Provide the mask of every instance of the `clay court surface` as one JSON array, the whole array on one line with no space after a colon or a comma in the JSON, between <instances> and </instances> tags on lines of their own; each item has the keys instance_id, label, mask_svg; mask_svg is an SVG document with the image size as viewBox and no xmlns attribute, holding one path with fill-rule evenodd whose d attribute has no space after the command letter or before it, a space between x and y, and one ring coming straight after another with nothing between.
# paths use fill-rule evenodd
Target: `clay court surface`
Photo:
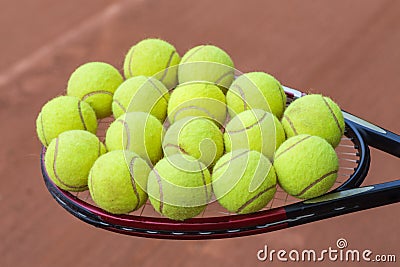
<instances>
[{"instance_id":1,"label":"clay court surface","mask_svg":"<svg viewBox=\"0 0 400 267\"><path fill-rule=\"evenodd\" d=\"M378 254L395 254L400 262L399 228L400 222L400 205L396 204L262 235L225 240L195 241L164 241L124 236L100 230L83 223L62 209L46 190L41 176L39 157L41 146L35 134L35 119L42 105L48 100L63 93L69 76L76 67L88 61L105 61L121 69L124 55L131 45L146 37L159 37L173 43L181 54L197 44L211 43L221 47L231 54L237 69L243 72L259 70L271 73L284 84L308 92L320 93L330 96L346 110L392 131L400 133L400 2L395 0L319 1L229 1L148 1L144 0L130 1L81 1L22 0L2 2L0 10L0 93L0 116L1 120L0 161L0 267L39 266L75 266L287 266L291 263L257 261L256 253L266 245L272 249L322 249L335 246L337 238L345 238L352 249L369 249ZM400 178L399 160L373 149L371 170L365 182L369 184ZM318 266L341 266L345 264L325 261ZM356 266L366 266L366 263L345 263ZM396 263L386 263L379 266L396 266ZM313 266L303 262L297 266Z\"/></svg>"}]
</instances>

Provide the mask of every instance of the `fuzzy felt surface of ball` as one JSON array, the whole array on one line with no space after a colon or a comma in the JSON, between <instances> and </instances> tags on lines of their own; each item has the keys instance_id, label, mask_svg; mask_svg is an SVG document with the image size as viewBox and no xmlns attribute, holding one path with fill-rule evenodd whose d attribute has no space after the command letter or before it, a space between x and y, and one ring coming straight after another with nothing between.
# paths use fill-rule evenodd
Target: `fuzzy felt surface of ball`
<instances>
[{"instance_id":1,"label":"fuzzy felt surface of ball","mask_svg":"<svg viewBox=\"0 0 400 267\"><path fill-rule=\"evenodd\" d=\"M163 83L166 87L169 90L175 87L178 81L177 77L178 65L181 59L174 46L164 40L158 39L150 38L141 41L131 47L125 58L124 65L124 74L127 79L131 77L143 75L149 77L154 77Z\"/></svg>"},{"instance_id":2,"label":"fuzzy felt surface of ball","mask_svg":"<svg viewBox=\"0 0 400 267\"><path fill-rule=\"evenodd\" d=\"M59 96L46 103L42 108L36 120L36 129L38 137L42 144L47 147L53 139L63 132L70 130L86 130L95 134L97 130L98 126L96 115L94 111L89 104L80 100L76 97L66 96Z\"/></svg>"},{"instance_id":3,"label":"fuzzy felt surface of ball","mask_svg":"<svg viewBox=\"0 0 400 267\"><path fill-rule=\"evenodd\" d=\"M147 179L151 169L147 162L141 158L135 153L130 151L114 150L103 155L97 159L92 168L89 175L88 182L90 194L95 203L101 208L106 211L115 214L123 214L131 212L138 209L143 206L147 199L146 186L147 188Z\"/></svg>"},{"instance_id":4,"label":"fuzzy felt surface of ball","mask_svg":"<svg viewBox=\"0 0 400 267\"><path fill-rule=\"evenodd\" d=\"M256 151L252 151L243 149L239 149L226 154L218 161L213 170L212 179L212 184L214 193L219 203L229 211L240 214L255 212L265 207L274 197L276 190L276 174L271 162L262 154Z\"/></svg>"},{"instance_id":5,"label":"fuzzy felt surface of ball","mask_svg":"<svg viewBox=\"0 0 400 267\"><path fill-rule=\"evenodd\" d=\"M301 134L290 138L283 143L276 152L274 160L274 165L278 178L279 185L289 194L300 199L307 199L319 196L327 192L334 184L336 180L339 166L337 154L331 145L324 139L317 136L313 136L305 134Z\"/></svg>"},{"instance_id":6,"label":"fuzzy felt surface of ball","mask_svg":"<svg viewBox=\"0 0 400 267\"><path fill-rule=\"evenodd\" d=\"M211 198L211 179L210 174L205 165L191 156L179 154L175 154L164 158L157 163L149 175L148 182L148 193L151 204L157 212L173 220L185 220L199 215L205 208Z\"/></svg>"},{"instance_id":7,"label":"fuzzy felt surface of ball","mask_svg":"<svg viewBox=\"0 0 400 267\"><path fill-rule=\"evenodd\" d=\"M338 145L344 133L345 125L343 114L339 106L334 101L327 97L317 94L312 94L297 99L289 105L285 111L281 121L287 136L290 137L300 134L304 134L315 135L323 138L329 142L334 148Z\"/></svg>"},{"instance_id":8,"label":"fuzzy felt surface of ball","mask_svg":"<svg viewBox=\"0 0 400 267\"><path fill-rule=\"evenodd\" d=\"M88 174L96 159L106 152L106 150L104 146L95 135L89 132L81 130L72 130L61 133L57 138L52 140L46 151L45 158L45 165L48 175L55 184L62 189L70 191L83 191L88 189Z\"/></svg>"},{"instance_id":9,"label":"fuzzy felt surface of ball","mask_svg":"<svg viewBox=\"0 0 400 267\"><path fill-rule=\"evenodd\" d=\"M112 113L112 103L113 95L116 90L123 81L123 78L117 69L108 63L100 62L89 62L78 67L72 74L69 79L67 87L67 95L71 96L75 96L90 104L96 113L97 118L100 119L110 116Z\"/></svg>"}]
</instances>

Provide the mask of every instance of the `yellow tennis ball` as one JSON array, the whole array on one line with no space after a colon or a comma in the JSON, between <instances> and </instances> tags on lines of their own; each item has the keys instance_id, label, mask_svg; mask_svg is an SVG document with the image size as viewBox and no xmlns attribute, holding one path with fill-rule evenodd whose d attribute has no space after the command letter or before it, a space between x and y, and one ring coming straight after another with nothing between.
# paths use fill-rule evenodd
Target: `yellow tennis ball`
<instances>
[{"instance_id":1,"label":"yellow tennis ball","mask_svg":"<svg viewBox=\"0 0 400 267\"><path fill-rule=\"evenodd\" d=\"M153 76L164 84L168 90L174 88L177 83L177 71L178 65L181 59L174 46L167 42L159 39L146 39L139 42L135 45L131 47L125 58L124 65L124 73L126 78L143 75L148 77Z\"/></svg>"},{"instance_id":2,"label":"yellow tennis ball","mask_svg":"<svg viewBox=\"0 0 400 267\"><path fill-rule=\"evenodd\" d=\"M75 96L90 104L95 111L98 119L107 117L111 115L111 105L114 92L123 81L122 77L118 70L109 64L101 62L89 62L79 67L74 71L69 79L67 89L67 95Z\"/></svg>"},{"instance_id":3,"label":"yellow tennis ball","mask_svg":"<svg viewBox=\"0 0 400 267\"><path fill-rule=\"evenodd\" d=\"M227 103L231 117L233 117L237 114L248 109L261 109L272 113L280 119L286 106L286 95L279 81L269 74L262 72L251 72L239 76L231 85L226 95Z\"/></svg>"},{"instance_id":4,"label":"yellow tennis ball","mask_svg":"<svg viewBox=\"0 0 400 267\"><path fill-rule=\"evenodd\" d=\"M173 220L183 220L194 217L201 213L209 202L211 198L211 179L209 171L201 162L190 156L179 154L175 154L164 158L158 162L150 173L148 179L148 191L149 199L152 205L157 212Z\"/></svg>"},{"instance_id":5,"label":"yellow tennis ball","mask_svg":"<svg viewBox=\"0 0 400 267\"><path fill-rule=\"evenodd\" d=\"M261 152L270 160L272 160L275 152L285 139L285 133L281 124L277 118L272 114L263 110L257 109L252 110L247 110L234 117L227 125L225 129L224 139L226 151L228 152L243 148L244 149L255 150Z\"/></svg>"},{"instance_id":6,"label":"yellow tennis ball","mask_svg":"<svg viewBox=\"0 0 400 267\"><path fill-rule=\"evenodd\" d=\"M134 153L130 151L115 150L105 154L98 158L90 171L88 182L90 194L93 200L99 207L108 212L115 214L123 214L131 212L143 206L147 199L146 186L147 188L147 179L151 169L147 162Z\"/></svg>"},{"instance_id":7,"label":"yellow tennis ball","mask_svg":"<svg viewBox=\"0 0 400 267\"><path fill-rule=\"evenodd\" d=\"M215 196L219 203L229 211L235 213L244 214L258 211L265 207L273 198L276 191L276 184L277 182L275 170L271 163L265 156L258 152L243 149L239 149L226 154L217 162L213 170L212 179L212 185Z\"/></svg>"},{"instance_id":8,"label":"yellow tennis ball","mask_svg":"<svg viewBox=\"0 0 400 267\"><path fill-rule=\"evenodd\" d=\"M334 184L336 180L339 166L338 162L338 158L334 149L326 140L317 136L313 136L304 134L301 134L290 138L280 146L275 155L274 164L280 186L289 194L297 198L306 199L317 197L327 192Z\"/></svg>"},{"instance_id":9,"label":"yellow tennis ball","mask_svg":"<svg viewBox=\"0 0 400 267\"><path fill-rule=\"evenodd\" d=\"M114 94L113 98L112 107L114 117L117 118L123 114L128 112L139 111L149 113L156 117L161 121L164 121L167 113L167 106L169 98L169 93L165 86L161 82L154 78L148 78L144 76L135 76L124 81L118 88Z\"/></svg>"},{"instance_id":10,"label":"yellow tennis ball","mask_svg":"<svg viewBox=\"0 0 400 267\"><path fill-rule=\"evenodd\" d=\"M106 150L104 146L95 135L89 132L81 130L72 130L61 133L57 138L52 140L46 151L45 158L45 165L48 175L55 184L62 189L70 191L83 191L88 189L88 175L91 168L97 158L106 152Z\"/></svg>"},{"instance_id":11,"label":"yellow tennis ball","mask_svg":"<svg viewBox=\"0 0 400 267\"><path fill-rule=\"evenodd\" d=\"M110 125L106 133L105 143L108 150L129 150L134 152L144 159L154 164L160 159L162 158L162 139L164 135L164 128L158 119L148 113L140 112L131 112L122 115Z\"/></svg>"},{"instance_id":12,"label":"yellow tennis ball","mask_svg":"<svg viewBox=\"0 0 400 267\"><path fill-rule=\"evenodd\" d=\"M79 100L79 98L68 96L59 96L46 103L42 108L36 120L36 129L38 137L42 144L47 147L51 141L61 133L70 130L86 130L92 133L96 133L98 125L96 115L94 111L88 103Z\"/></svg>"},{"instance_id":13,"label":"yellow tennis ball","mask_svg":"<svg viewBox=\"0 0 400 267\"><path fill-rule=\"evenodd\" d=\"M186 52L179 65L178 74L179 83L183 83L195 81L204 81L216 84L225 92L231 84L234 78L234 63L228 54L220 48L212 45L201 45L193 48Z\"/></svg>"},{"instance_id":14,"label":"yellow tennis ball","mask_svg":"<svg viewBox=\"0 0 400 267\"><path fill-rule=\"evenodd\" d=\"M222 125L224 123L226 116L226 103L225 96L220 89L220 88L213 84L197 82L195 83L189 83L181 84L172 92L168 106L168 118L171 123L173 123L183 118L191 116L195 116L208 118Z\"/></svg>"},{"instance_id":15,"label":"yellow tennis ball","mask_svg":"<svg viewBox=\"0 0 400 267\"><path fill-rule=\"evenodd\" d=\"M345 124L343 115L339 106L329 98L318 94L314 94L312 95L308 95L300 98L291 103L286 110L282 119L282 124L287 135L289 137L299 134L306 134L319 136L325 139L335 148L340 142L341 138L344 133Z\"/></svg>"},{"instance_id":16,"label":"yellow tennis ball","mask_svg":"<svg viewBox=\"0 0 400 267\"><path fill-rule=\"evenodd\" d=\"M190 155L199 160L208 167L213 166L218 159L223 155L224 150L223 135L220 129L216 125L216 124L208 119L198 117L187 117L178 121L171 125L167 131L163 140L163 147L164 155L167 157L174 154L181 153Z\"/></svg>"}]
</instances>

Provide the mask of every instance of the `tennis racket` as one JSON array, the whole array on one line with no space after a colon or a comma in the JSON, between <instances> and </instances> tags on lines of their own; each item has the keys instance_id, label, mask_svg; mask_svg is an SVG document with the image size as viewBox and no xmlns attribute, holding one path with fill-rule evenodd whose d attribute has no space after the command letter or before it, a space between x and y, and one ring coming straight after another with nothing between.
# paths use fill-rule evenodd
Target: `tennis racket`
<instances>
[{"instance_id":1,"label":"tennis racket","mask_svg":"<svg viewBox=\"0 0 400 267\"><path fill-rule=\"evenodd\" d=\"M400 198L400 180L360 187L368 173L370 162L370 156L369 145L400 158L400 136L365 121L347 112L343 111L345 119L345 134L336 150L339 157L340 168L336 185L332 191L320 197L300 202L289 196L279 188L274 198L265 209L258 212L244 215L230 214L219 205L217 201L213 201L200 216L182 222L168 219L157 214L148 202L139 210L127 215L114 215L106 212L97 207L91 199L88 191L81 193L71 193L60 189L52 182L47 173L44 162L45 147L42 148L41 157L41 165L43 177L48 190L57 202L70 213L84 222L103 229L123 234L152 238L175 239L208 239L229 238L263 233L304 224L349 213L399 202ZM284 87L289 103L295 99L303 96L304 94L288 87ZM105 129L110 122L105 120L102 124Z\"/></svg>"}]
</instances>

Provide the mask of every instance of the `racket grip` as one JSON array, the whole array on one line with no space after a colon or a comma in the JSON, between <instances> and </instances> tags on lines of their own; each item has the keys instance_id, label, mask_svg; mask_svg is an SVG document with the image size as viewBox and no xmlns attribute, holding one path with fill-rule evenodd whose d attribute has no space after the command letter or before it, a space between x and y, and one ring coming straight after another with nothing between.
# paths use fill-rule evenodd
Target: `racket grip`
<instances>
[{"instance_id":1,"label":"racket grip","mask_svg":"<svg viewBox=\"0 0 400 267\"><path fill-rule=\"evenodd\" d=\"M400 136L392 132L386 130L373 124L355 116L347 112L343 111L343 113L346 123L352 123L357 129L360 133L367 144L371 146L386 152L397 157L400 157Z\"/></svg>"},{"instance_id":2,"label":"racket grip","mask_svg":"<svg viewBox=\"0 0 400 267\"><path fill-rule=\"evenodd\" d=\"M285 208L290 227L341 215L377 207L392 204L400 201L400 180L379 184L357 188L332 193L319 197L290 205Z\"/></svg>"}]
</instances>

